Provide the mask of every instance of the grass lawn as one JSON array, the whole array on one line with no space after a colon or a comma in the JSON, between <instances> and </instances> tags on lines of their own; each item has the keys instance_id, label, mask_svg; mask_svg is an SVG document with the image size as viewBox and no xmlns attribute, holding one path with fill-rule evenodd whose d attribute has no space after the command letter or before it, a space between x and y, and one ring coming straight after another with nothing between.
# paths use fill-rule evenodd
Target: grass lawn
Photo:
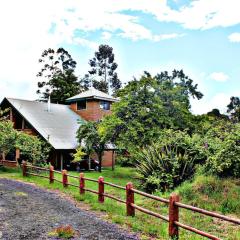
<instances>
[{"instance_id":1,"label":"grass lawn","mask_svg":"<svg viewBox=\"0 0 240 240\"><path fill-rule=\"evenodd\" d=\"M39 186L49 189L57 189L73 197L79 201L83 201L89 205L92 210L104 212L103 217L104 218L141 234L142 239L168 239L168 225L163 221L139 212L136 210L136 217L126 217L126 206L113 200L105 198L105 202L102 204L98 203L97 195L86 192L85 195L80 196L78 189L73 187L63 188L61 183L56 182L50 185L47 179L31 176L23 178L20 170L14 169L0 169L0 177L4 177L21 180L28 182L34 183ZM240 218L240 186L239 182L232 180L221 180L211 177L198 176L193 182L186 183L175 190L180 194L182 202L204 208L204 209L217 211L232 216ZM224 239L233 240L240 240L240 229L235 225L185 210L181 208L180 213L180 222L188 224L197 228L213 234ZM101 174L106 181L125 186L127 182L131 181L137 189L141 189L139 183L136 178L135 168L127 168L117 167L115 171L108 169L104 169ZM135 204L157 212L166 216L168 215L168 209L166 205L140 196L135 193ZM193 240L206 239L202 237L184 230L180 228L180 239ZM125 191L110 187L105 185L105 192L125 200ZM86 172L85 176L91 178L96 179L101 175L97 172ZM86 181L86 188L97 190L97 183ZM78 179L70 179L69 183L78 184ZM156 195L162 196L168 199L169 193L163 195L156 193ZM55 174L55 178L61 180L61 174ZM76 176L80 175L75 172L68 173Z\"/></svg>"}]
</instances>

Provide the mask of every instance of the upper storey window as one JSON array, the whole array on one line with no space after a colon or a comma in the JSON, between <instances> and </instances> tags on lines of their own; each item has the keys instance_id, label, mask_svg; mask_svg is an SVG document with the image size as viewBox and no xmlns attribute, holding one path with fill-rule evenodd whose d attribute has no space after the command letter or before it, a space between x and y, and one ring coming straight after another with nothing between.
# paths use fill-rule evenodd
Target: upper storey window
<instances>
[{"instance_id":1,"label":"upper storey window","mask_svg":"<svg viewBox=\"0 0 240 240\"><path fill-rule=\"evenodd\" d=\"M110 110L110 102L106 101L100 101L100 108L104 110Z\"/></svg>"},{"instance_id":2,"label":"upper storey window","mask_svg":"<svg viewBox=\"0 0 240 240\"><path fill-rule=\"evenodd\" d=\"M77 110L82 110L86 109L86 100L81 100L77 102Z\"/></svg>"}]
</instances>

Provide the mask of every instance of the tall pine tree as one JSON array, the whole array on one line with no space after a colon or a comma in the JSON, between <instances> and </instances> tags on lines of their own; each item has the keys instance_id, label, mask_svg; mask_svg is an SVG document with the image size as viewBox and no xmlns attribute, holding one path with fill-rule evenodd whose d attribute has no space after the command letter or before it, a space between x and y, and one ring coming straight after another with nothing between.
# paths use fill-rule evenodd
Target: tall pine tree
<instances>
[{"instance_id":1,"label":"tall pine tree","mask_svg":"<svg viewBox=\"0 0 240 240\"><path fill-rule=\"evenodd\" d=\"M113 53L113 48L107 45L100 45L98 51L95 52L95 56L91 60L90 58L89 64L91 68L82 80L82 84L85 88L89 88L90 86L91 85L97 89L104 92L108 93L112 92L114 95L121 87L121 82L118 77L116 70L118 66L116 62L115 61L115 57Z\"/></svg>"},{"instance_id":2,"label":"tall pine tree","mask_svg":"<svg viewBox=\"0 0 240 240\"><path fill-rule=\"evenodd\" d=\"M238 97L234 97L233 95L230 99L230 102L227 106L227 113L230 114L230 119L231 117L232 121L236 122L240 122L240 98Z\"/></svg>"}]
</instances>

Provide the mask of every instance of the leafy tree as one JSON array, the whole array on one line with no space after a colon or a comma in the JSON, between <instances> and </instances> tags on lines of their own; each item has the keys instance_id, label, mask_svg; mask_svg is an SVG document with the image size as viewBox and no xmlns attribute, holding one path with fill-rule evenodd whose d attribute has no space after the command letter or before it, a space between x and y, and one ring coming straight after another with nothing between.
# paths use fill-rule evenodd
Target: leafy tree
<instances>
[{"instance_id":1,"label":"leafy tree","mask_svg":"<svg viewBox=\"0 0 240 240\"><path fill-rule=\"evenodd\" d=\"M11 151L17 149L15 148L20 149L20 152L22 156L26 157L25 161L26 160L35 164L38 165L45 163L48 157L48 154L50 149L49 145L40 139L35 136L32 136L20 131L16 131L13 127L13 123L10 121L4 119L0 119L0 154L5 155L6 155Z\"/></svg>"},{"instance_id":2,"label":"leafy tree","mask_svg":"<svg viewBox=\"0 0 240 240\"><path fill-rule=\"evenodd\" d=\"M139 80L135 79L127 84L125 88L119 91L120 101L113 105L112 115L106 117L101 123L102 128L105 128L105 133L112 133L112 141L116 141L118 146L129 150L136 147L136 146L143 147L149 144L157 138L163 128L169 128L182 130L187 128L190 133L194 130L193 117L190 111L189 95L193 96L199 99L203 95L197 91L197 85L193 85L187 76L184 75L182 71L174 71L170 76L167 72L163 72L154 77L152 77L147 71Z\"/></svg>"},{"instance_id":3,"label":"leafy tree","mask_svg":"<svg viewBox=\"0 0 240 240\"><path fill-rule=\"evenodd\" d=\"M0 153L6 155L12 150L13 150L15 146L16 136L17 138L17 133L13 128L13 123L9 121L1 120L0 121Z\"/></svg>"},{"instance_id":4,"label":"leafy tree","mask_svg":"<svg viewBox=\"0 0 240 240\"><path fill-rule=\"evenodd\" d=\"M84 150L82 146L80 146L76 149L76 153L73 154L74 159L73 160L72 162L75 163L77 163L81 161L81 159L82 161L85 156L86 156L86 152L85 154Z\"/></svg>"},{"instance_id":5,"label":"leafy tree","mask_svg":"<svg viewBox=\"0 0 240 240\"><path fill-rule=\"evenodd\" d=\"M35 165L42 165L46 164L50 148L49 144L48 144L37 137L36 136L32 136L23 132L17 132L15 147L19 149L22 157L24 157L27 161L32 163Z\"/></svg>"},{"instance_id":6,"label":"leafy tree","mask_svg":"<svg viewBox=\"0 0 240 240\"><path fill-rule=\"evenodd\" d=\"M234 97L234 96L230 98L230 102L227 106L227 111L230 115L231 119L235 122L239 122L240 120L240 101L239 97Z\"/></svg>"},{"instance_id":7,"label":"leafy tree","mask_svg":"<svg viewBox=\"0 0 240 240\"><path fill-rule=\"evenodd\" d=\"M97 154L99 162L99 172L101 172L102 161L102 157L105 149L106 149L106 145L108 141L106 135L105 135L100 131L99 127L99 123L95 122L87 122L82 124L79 128L77 132L77 137L80 144L86 149L87 149L87 153L94 152Z\"/></svg>"},{"instance_id":8,"label":"leafy tree","mask_svg":"<svg viewBox=\"0 0 240 240\"><path fill-rule=\"evenodd\" d=\"M66 99L79 93L81 89L80 90L80 85L77 78L74 73L76 66L76 61L74 61L69 53L63 48L59 48L56 50L50 48L43 51L39 62L42 66L41 70L38 72L37 76L43 78L43 81L38 82L38 88L37 92L43 100L47 100L50 94L51 96L51 101L55 103L64 103Z\"/></svg>"},{"instance_id":9,"label":"leafy tree","mask_svg":"<svg viewBox=\"0 0 240 240\"><path fill-rule=\"evenodd\" d=\"M10 110L9 108L3 109L3 111L0 107L0 121L6 120L9 116L8 114Z\"/></svg>"},{"instance_id":10,"label":"leafy tree","mask_svg":"<svg viewBox=\"0 0 240 240\"><path fill-rule=\"evenodd\" d=\"M206 142L205 143L206 147L207 160L204 168L207 174L214 174L221 177L239 177L240 173L240 123L233 123L229 121L223 120L219 120L212 123L207 132L202 137L202 141Z\"/></svg>"},{"instance_id":11,"label":"leafy tree","mask_svg":"<svg viewBox=\"0 0 240 240\"><path fill-rule=\"evenodd\" d=\"M157 80L161 82L165 82L167 87L167 85L171 86L178 86L181 88L183 97L184 96L191 96L194 98L200 99L204 96L203 95L200 91L197 90L198 84L193 84L193 80L186 75L185 74L183 71L184 70L173 70L171 76L167 71L161 72L162 73L156 75ZM149 75L147 76L152 76L148 73L146 72L144 73Z\"/></svg>"},{"instance_id":12,"label":"leafy tree","mask_svg":"<svg viewBox=\"0 0 240 240\"><path fill-rule=\"evenodd\" d=\"M219 109L212 109L211 111L207 113L208 116L213 117L217 119L228 119L228 116L220 113Z\"/></svg>"},{"instance_id":13,"label":"leafy tree","mask_svg":"<svg viewBox=\"0 0 240 240\"><path fill-rule=\"evenodd\" d=\"M82 81L85 87L88 88L92 82L93 87L107 93L111 90L115 93L121 88L121 82L118 77L116 70L118 66L116 62L115 61L115 57L113 53L113 48L107 45L100 45L98 51L95 52L95 57L91 59L90 58L89 64L91 68L89 72Z\"/></svg>"}]
</instances>

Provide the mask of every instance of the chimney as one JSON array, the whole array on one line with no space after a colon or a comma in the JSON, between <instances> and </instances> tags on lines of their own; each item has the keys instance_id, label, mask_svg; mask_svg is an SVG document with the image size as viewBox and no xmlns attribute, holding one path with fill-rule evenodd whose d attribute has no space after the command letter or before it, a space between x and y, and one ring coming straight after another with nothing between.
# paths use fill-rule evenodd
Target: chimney
<instances>
[{"instance_id":1,"label":"chimney","mask_svg":"<svg viewBox=\"0 0 240 240\"><path fill-rule=\"evenodd\" d=\"M51 110L51 100L50 95L49 93L48 103L48 107L47 111L50 112Z\"/></svg>"}]
</instances>

